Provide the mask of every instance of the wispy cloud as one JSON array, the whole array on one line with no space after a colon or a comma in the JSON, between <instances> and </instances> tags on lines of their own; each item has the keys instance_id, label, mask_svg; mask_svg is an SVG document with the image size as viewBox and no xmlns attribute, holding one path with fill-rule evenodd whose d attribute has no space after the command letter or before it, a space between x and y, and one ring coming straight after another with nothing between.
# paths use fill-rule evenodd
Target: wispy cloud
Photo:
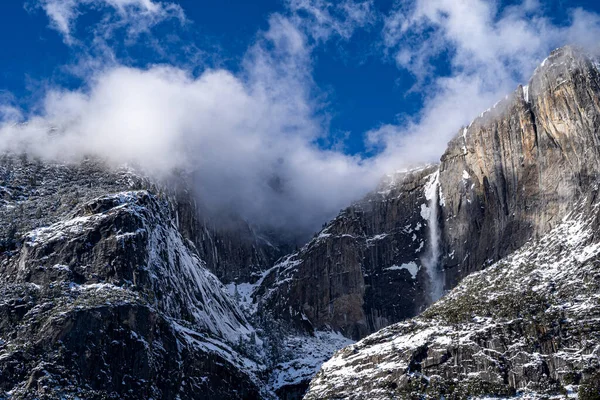
<instances>
[{"instance_id":1,"label":"wispy cloud","mask_svg":"<svg viewBox=\"0 0 600 400\"><path fill-rule=\"evenodd\" d=\"M288 0L288 7L292 14L294 23L316 41L321 41L330 39L333 34L347 40L351 38L355 30L372 24L376 21L377 17L374 7L373 0L363 1L358 2L350 0L345 0L338 2L332 2L321 0Z\"/></svg>"},{"instance_id":2,"label":"wispy cloud","mask_svg":"<svg viewBox=\"0 0 600 400\"><path fill-rule=\"evenodd\" d=\"M174 3L149 0L38 0L34 4L42 8L49 18L51 27L63 35L66 44L72 44L76 42L73 32L77 20L85 10L94 10L103 12L102 20L95 29L95 33L100 37L106 37L112 34L115 29L126 28L128 37L132 39L142 33L148 32L152 27L161 22L170 19L177 19L184 23L185 14L180 6Z\"/></svg>"}]
</instances>

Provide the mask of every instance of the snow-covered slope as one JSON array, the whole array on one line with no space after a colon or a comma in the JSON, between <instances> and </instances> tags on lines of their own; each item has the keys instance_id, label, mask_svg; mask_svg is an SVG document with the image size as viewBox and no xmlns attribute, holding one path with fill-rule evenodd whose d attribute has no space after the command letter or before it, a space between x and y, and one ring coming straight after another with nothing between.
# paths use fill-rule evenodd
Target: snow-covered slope
<instances>
[{"instance_id":1,"label":"snow-covered slope","mask_svg":"<svg viewBox=\"0 0 600 400\"><path fill-rule=\"evenodd\" d=\"M310 381L320 369L322 364L333 356L336 351L355 342L341 334L330 329L326 330L314 330L306 319L306 329L299 329L293 324L289 324L288 321L275 318L271 310L259 309L257 291L261 288L263 280L272 272L267 270L255 284L244 283L238 284L230 283L227 287L232 299L236 300L247 317L253 324L257 331L256 339L261 341L261 345L255 348L263 365L268 389L282 398L287 399L301 398L307 389ZM286 263L286 258L280 263Z\"/></svg>"},{"instance_id":2,"label":"snow-covered slope","mask_svg":"<svg viewBox=\"0 0 600 400\"><path fill-rule=\"evenodd\" d=\"M567 217L551 231L538 240L532 240L521 249L483 271L469 276L459 286L417 318L388 327L339 352L325 364L311 384L306 399L342 398L355 399L441 398L460 399L484 396L539 398L549 395L561 396L576 391L578 385L583 384L582 391L600 368L600 208L594 195L581 201Z\"/></svg>"},{"instance_id":3,"label":"snow-covered slope","mask_svg":"<svg viewBox=\"0 0 600 400\"><path fill-rule=\"evenodd\" d=\"M183 238L176 225L177 220L170 197L156 195L146 190L130 190L107 194L80 202L51 225L13 234L11 243L6 243L0 257L0 289L3 295L0 304L0 395L16 399L44 396L48 398L169 398L194 399L199 395L217 398L270 398L274 396L259 377L264 371L264 365L249 352L240 351L239 344L250 341L256 332L219 280L209 272L191 242ZM3 209L28 207L29 198L24 195L20 199L10 195ZM24 217L15 221L22 229L28 224ZM69 167L60 167L56 170L70 174ZM28 188L16 188L26 194ZM119 187L128 187L126 181Z\"/></svg>"}]
</instances>

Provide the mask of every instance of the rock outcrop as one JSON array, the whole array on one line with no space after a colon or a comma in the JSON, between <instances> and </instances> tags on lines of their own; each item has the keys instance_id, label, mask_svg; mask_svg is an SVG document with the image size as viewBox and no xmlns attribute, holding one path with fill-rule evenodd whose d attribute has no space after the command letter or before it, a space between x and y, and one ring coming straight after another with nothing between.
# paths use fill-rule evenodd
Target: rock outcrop
<instances>
[{"instance_id":1,"label":"rock outcrop","mask_svg":"<svg viewBox=\"0 0 600 400\"><path fill-rule=\"evenodd\" d=\"M6 154L0 156L0 218L0 251L16 246L20 235L32 229L58 222L82 203L107 194L136 189L147 189L168 198L175 223L182 236L194 243L198 255L205 263L207 268L225 283L236 281L248 282L254 281L278 259L289 251L290 244L255 230L248 223L233 215L227 219L219 220L209 216L198 201L192 190L191 178L182 176L171 176L168 183L152 180L131 169L123 168L115 170L96 159L87 159L80 163L59 164L29 157L25 154L17 156Z\"/></svg>"},{"instance_id":2,"label":"rock outcrop","mask_svg":"<svg viewBox=\"0 0 600 400\"><path fill-rule=\"evenodd\" d=\"M176 207L169 196L154 194L143 187L148 183L128 170L111 171L95 162L87 161L80 165L59 165L6 157L4 161L3 212L3 240L0 264L0 397L21 398L181 398L193 399L200 395L212 398L268 398L272 396L260 378L265 368L237 348L240 342L250 342L257 333L219 280L209 272L193 243L182 236L177 226Z\"/></svg>"}]
</instances>

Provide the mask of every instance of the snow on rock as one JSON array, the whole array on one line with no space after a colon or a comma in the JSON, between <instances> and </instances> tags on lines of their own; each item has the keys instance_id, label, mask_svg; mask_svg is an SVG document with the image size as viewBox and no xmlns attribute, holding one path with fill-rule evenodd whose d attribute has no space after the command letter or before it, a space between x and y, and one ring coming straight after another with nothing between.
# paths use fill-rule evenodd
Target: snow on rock
<instances>
[{"instance_id":1,"label":"snow on rock","mask_svg":"<svg viewBox=\"0 0 600 400\"><path fill-rule=\"evenodd\" d=\"M427 221L430 219L431 211L428 205L426 204L422 204L420 214L423 219Z\"/></svg>"},{"instance_id":2,"label":"snow on rock","mask_svg":"<svg viewBox=\"0 0 600 400\"><path fill-rule=\"evenodd\" d=\"M577 383L586 378L588 372L600 368L600 287L600 239L596 236L600 206L584 200L573 208L573 212L547 234L484 270L467 277L459 286L417 318L390 326L342 350L326 363L312 383L305 399L337 398L356 399L427 398L560 398L562 392L576 398Z\"/></svg>"},{"instance_id":3,"label":"snow on rock","mask_svg":"<svg viewBox=\"0 0 600 400\"><path fill-rule=\"evenodd\" d=\"M106 239L116 241L121 248L139 251L136 246L145 244L146 264L138 266L150 276L154 291L170 294L155 300L158 306L170 317L179 319L185 314L190 321L189 327L215 335L235 344L241 334L247 337L254 331L218 279L206 269L204 264L188 246L173 224L163 222L170 219L166 204L162 204L157 198L145 191L134 191L102 196L87 203L79 213L89 215L77 215L72 218L63 220L50 226L33 230L26 235L26 247L33 250L39 246L51 246L98 230L102 224L115 224L111 221L118 218L131 220L132 231L120 229ZM114 289L118 283L105 282L73 286L78 290L99 290ZM69 267L56 265L53 268L69 272ZM87 210L95 207L104 210L90 214ZM25 270L26 264L21 262L20 269ZM119 286L122 290L129 289Z\"/></svg>"},{"instance_id":4,"label":"snow on rock","mask_svg":"<svg viewBox=\"0 0 600 400\"><path fill-rule=\"evenodd\" d=\"M165 308L175 316L179 316L185 306L185 313L191 312L195 329L206 330L227 340L231 343L235 343L241 335L249 337L253 329L233 302L220 281L206 269L204 263L195 256L185 245L181 236L173 226L166 228L162 225L156 227L151 232L148 249L150 253L148 269L155 271L157 283L170 288L182 297L176 300L170 296L163 300Z\"/></svg>"},{"instance_id":5,"label":"snow on rock","mask_svg":"<svg viewBox=\"0 0 600 400\"><path fill-rule=\"evenodd\" d=\"M407 270L411 275L412 279L416 279L418 271L419 271L420 267L414 262L408 262L410 263L403 264L399 266L398 265L394 265L390 267L384 269L384 270L393 271Z\"/></svg>"},{"instance_id":6,"label":"snow on rock","mask_svg":"<svg viewBox=\"0 0 600 400\"><path fill-rule=\"evenodd\" d=\"M316 331L314 336L304 335L292 335L285 338L282 349L290 354L289 359L276 365L271 374L269 380L269 386L272 391L276 392L286 386L293 386L308 382L314 377L321 367L322 364L329 359L338 350L353 343L353 341L338 333L330 332Z\"/></svg>"},{"instance_id":7,"label":"snow on rock","mask_svg":"<svg viewBox=\"0 0 600 400\"><path fill-rule=\"evenodd\" d=\"M218 279L208 271L191 242L185 240L178 230L173 206L169 199L141 189L100 196L76 205L56 223L24 233L22 246L2 262L3 276L0 284L4 299L27 298L27 316L19 322L25 329L18 328L11 337L10 346L0 346L0 359L10 360L20 353L32 351L20 335L35 335L39 344L38 354L28 356L48 370L46 382L53 382L49 398L73 398L63 394L74 388L84 390L87 384L74 385L68 381L78 373L117 377L122 384L141 389L143 398L166 389L161 378L168 371L178 383L173 396L189 397L190 393L212 393L219 397L241 390L263 398L274 398L259 378L265 369L259 358L253 360L237 346L255 337L255 330ZM66 354L85 353L87 361L82 365L70 359L57 358L50 346L59 340ZM21 394L28 390L19 376L12 376L7 384ZM103 386L81 394L82 398L99 398L101 390L117 390L109 386ZM230 379L226 388L217 379ZM129 351L136 356L118 358ZM144 373L157 376L150 382ZM123 376L123 370L138 372ZM31 366L19 362L24 371ZM93 364L103 359L99 369ZM104 385L112 385L109 378ZM0 369L7 370L5 362Z\"/></svg>"}]
</instances>

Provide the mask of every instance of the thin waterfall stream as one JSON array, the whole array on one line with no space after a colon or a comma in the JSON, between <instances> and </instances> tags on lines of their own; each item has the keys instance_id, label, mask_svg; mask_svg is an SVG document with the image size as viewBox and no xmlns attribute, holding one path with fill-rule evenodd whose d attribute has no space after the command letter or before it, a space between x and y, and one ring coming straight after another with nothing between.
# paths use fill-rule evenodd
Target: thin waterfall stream
<instances>
[{"instance_id":1,"label":"thin waterfall stream","mask_svg":"<svg viewBox=\"0 0 600 400\"><path fill-rule=\"evenodd\" d=\"M427 205L423 204L421 207L421 216L428 221L428 236L429 248L427 254L422 258L422 263L429 277L430 281L429 293L432 303L436 301L443 296L444 290L444 281L445 283L444 273L439 264L440 254L440 237L438 215L440 195L439 170L430 175L424 189Z\"/></svg>"}]
</instances>

